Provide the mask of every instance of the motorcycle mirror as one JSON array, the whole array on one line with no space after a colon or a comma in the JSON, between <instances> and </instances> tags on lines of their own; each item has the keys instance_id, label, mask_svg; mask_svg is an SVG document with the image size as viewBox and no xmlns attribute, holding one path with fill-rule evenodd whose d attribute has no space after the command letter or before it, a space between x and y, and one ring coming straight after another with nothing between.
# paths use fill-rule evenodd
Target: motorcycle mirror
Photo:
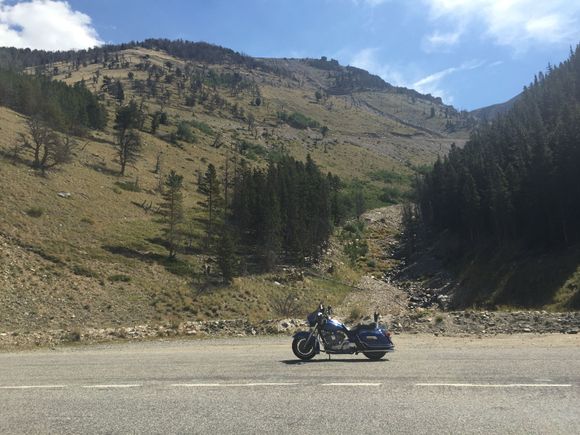
<instances>
[{"instance_id":1,"label":"motorcycle mirror","mask_svg":"<svg viewBox=\"0 0 580 435\"><path fill-rule=\"evenodd\" d=\"M375 312L374 315L374 322L377 323L379 319L380 316L378 312Z\"/></svg>"},{"instance_id":2,"label":"motorcycle mirror","mask_svg":"<svg viewBox=\"0 0 580 435\"><path fill-rule=\"evenodd\" d=\"M331 315L333 310L332 311L332 307L330 306L328 306L327 309L328 314Z\"/></svg>"}]
</instances>

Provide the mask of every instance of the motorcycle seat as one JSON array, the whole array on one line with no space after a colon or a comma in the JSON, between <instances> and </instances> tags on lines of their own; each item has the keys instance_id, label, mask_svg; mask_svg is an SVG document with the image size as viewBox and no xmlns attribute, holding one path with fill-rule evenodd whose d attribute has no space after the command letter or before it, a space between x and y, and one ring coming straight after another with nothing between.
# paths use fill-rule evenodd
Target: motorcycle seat
<instances>
[{"instance_id":1,"label":"motorcycle seat","mask_svg":"<svg viewBox=\"0 0 580 435\"><path fill-rule=\"evenodd\" d=\"M353 327L348 330L353 331L357 331L370 330L374 330L377 328L377 324L376 323L372 323L370 324L360 324Z\"/></svg>"}]
</instances>

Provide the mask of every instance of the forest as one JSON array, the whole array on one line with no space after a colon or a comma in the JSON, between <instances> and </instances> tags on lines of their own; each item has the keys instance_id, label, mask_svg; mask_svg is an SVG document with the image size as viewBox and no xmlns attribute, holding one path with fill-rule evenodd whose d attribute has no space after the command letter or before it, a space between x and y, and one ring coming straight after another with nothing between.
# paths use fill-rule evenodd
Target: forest
<instances>
[{"instance_id":1,"label":"forest","mask_svg":"<svg viewBox=\"0 0 580 435\"><path fill-rule=\"evenodd\" d=\"M25 115L39 117L49 124L52 128L63 131L78 133L83 129L103 129L106 125L107 120L106 109L98 100L96 96L81 83L70 86L63 82L54 81L44 76L23 74L8 70L0 70L0 105L8 107Z\"/></svg>"},{"instance_id":2,"label":"forest","mask_svg":"<svg viewBox=\"0 0 580 435\"><path fill-rule=\"evenodd\" d=\"M339 190L339 180L331 175L325 176L319 169L309 155L305 164L290 157L283 157L279 162L270 164L267 170L256 169L244 171L235 185L231 210L231 219L244 241L257 247L266 268L270 268L282 258L299 264L319 258L331 235L334 222L340 219L340 212L333 197Z\"/></svg>"},{"instance_id":3,"label":"forest","mask_svg":"<svg viewBox=\"0 0 580 435\"><path fill-rule=\"evenodd\" d=\"M518 241L529 247L546 248L571 245L580 242L580 46L571 51L568 59L556 67L549 65L545 73L540 72L529 86L525 87L522 96L508 113L476 129L464 148L454 147L448 155L438 160L430 171L419 180L415 189L420 217L426 226L435 233L450 232L462 237L470 247L480 242L499 246L508 241Z\"/></svg>"}]
</instances>

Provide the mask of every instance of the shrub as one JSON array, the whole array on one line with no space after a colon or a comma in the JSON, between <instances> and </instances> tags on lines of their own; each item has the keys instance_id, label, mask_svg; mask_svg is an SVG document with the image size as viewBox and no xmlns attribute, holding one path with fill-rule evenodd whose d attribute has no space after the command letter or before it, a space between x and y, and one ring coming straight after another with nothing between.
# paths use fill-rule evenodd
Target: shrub
<instances>
[{"instance_id":1,"label":"shrub","mask_svg":"<svg viewBox=\"0 0 580 435\"><path fill-rule=\"evenodd\" d=\"M285 112L278 112L277 116L281 121L285 122L289 125L294 128L300 129L313 128L319 128L320 124L316 121L299 112L294 112L289 115Z\"/></svg>"},{"instance_id":2,"label":"shrub","mask_svg":"<svg viewBox=\"0 0 580 435\"><path fill-rule=\"evenodd\" d=\"M385 186L379 198L383 202L389 204L395 204L400 202L404 197L404 195L399 188L392 186Z\"/></svg>"},{"instance_id":3,"label":"shrub","mask_svg":"<svg viewBox=\"0 0 580 435\"><path fill-rule=\"evenodd\" d=\"M267 156L268 152L266 148L259 144L255 144L244 140L238 144L238 148L240 153L248 158L252 160L257 160L258 156L263 156L261 157Z\"/></svg>"},{"instance_id":4,"label":"shrub","mask_svg":"<svg viewBox=\"0 0 580 435\"><path fill-rule=\"evenodd\" d=\"M352 321L356 321L362 318L363 317L363 313L362 309L358 306L355 306L351 308L349 316L349 320Z\"/></svg>"},{"instance_id":5,"label":"shrub","mask_svg":"<svg viewBox=\"0 0 580 435\"><path fill-rule=\"evenodd\" d=\"M122 189L126 191L135 192L140 192L141 190L139 186L137 181L125 181L121 182L116 182L115 185Z\"/></svg>"},{"instance_id":6,"label":"shrub","mask_svg":"<svg viewBox=\"0 0 580 435\"><path fill-rule=\"evenodd\" d=\"M405 175L386 169L374 171L369 174L371 180L375 181L379 181L390 184L395 183L404 183L409 181L409 177Z\"/></svg>"},{"instance_id":7,"label":"shrub","mask_svg":"<svg viewBox=\"0 0 580 435\"><path fill-rule=\"evenodd\" d=\"M180 121L177 127L176 136L182 140L189 143L195 142L196 138L191 129L191 128L190 124L184 121Z\"/></svg>"},{"instance_id":8,"label":"shrub","mask_svg":"<svg viewBox=\"0 0 580 435\"><path fill-rule=\"evenodd\" d=\"M108 277L109 281L114 282L129 282L131 281L131 277L127 275L121 274L116 274Z\"/></svg>"},{"instance_id":9,"label":"shrub","mask_svg":"<svg viewBox=\"0 0 580 435\"><path fill-rule=\"evenodd\" d=\"M159 116L159 123L163 125L169 125L169 123L168 116L166 112L157 112Z\"/></svg>"},{"instance_id":10,"label":"shrub","mask_svg":"<svg viewBox=\"0 0 580 435\"><path fill-rule=\"evenodd\" d=\"M293 317L299 315L301 311L301 308L298 302L298 296L292 293L285 295L280 295L272 297L271 306L274 312L278 315L284 317Z\"/></svg>"},{"instance_id":11,"label":"shrub","mask_svg":"<svg viewBox=\"0 0 580 435\"><path fill-rule=\"evenodd\" d=\"M345 253L349 258L352 264L355 265L358 259L365 256L368 252L368 246L365 240L356 239L350 241L346 243L343 249Z\"/></svg>"},{"instance_id":12,"label":"shrub","mask_svg":"<svg viewBox=\"0 0 580 435\"><path fill-rule=\"evenodd\" d=\"M213 129L207 124L201 121L193 120L190 123L193 127L202 132L208 135L213 135L214 133Z\"/></svg>"},{"instance_id":13,"label":"shrub","mask_svg":"<svg viewBox=\"0 0 580 435\"><path fill-rule=\"evenodd\" d=\"M81 334L80 330L76 329L72 330L67 333L66 339L71 342L79 342L81 339Z\"/></svg>"},{"instance_id":14,"label":"shrub","mask_svg":"<svg viewBox=\"0 0 580 435\"><path fill-rule=\"evenodd\" d=\"M76 275L78 276L82 276L91 278L95 278L98 277L97 273L83 266L76 264L71 267L71 271Z\"/></svg>"},{"instance_id":15,"label":"shrub","mask_svg":"<svg viewBox=\"0 0 580 435\"><path fill-rule=\"evenodd\" d=\"M42 216L44 212L44 211L42 208L38 207L32 207L28 209L27 209L25 213L29 216L31 217L38 218Z\"/></svg>"}]
</instances>

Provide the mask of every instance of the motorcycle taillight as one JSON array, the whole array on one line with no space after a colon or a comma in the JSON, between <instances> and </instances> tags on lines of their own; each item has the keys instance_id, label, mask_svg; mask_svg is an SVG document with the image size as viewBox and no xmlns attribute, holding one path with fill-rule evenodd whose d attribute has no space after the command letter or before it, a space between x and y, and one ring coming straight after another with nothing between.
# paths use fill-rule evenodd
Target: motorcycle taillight
<instances>
[{"instance_id":1,"label":"motorcycle taillight","mask_svg":"<svg viewBox=\"0 0 580 435\"><path fill-rule=\"evenodd\" d=\"M386 330L383 331L383 332L385 336L390 338L391 336L390 332Z\"/></svg>"}]
</instances>

